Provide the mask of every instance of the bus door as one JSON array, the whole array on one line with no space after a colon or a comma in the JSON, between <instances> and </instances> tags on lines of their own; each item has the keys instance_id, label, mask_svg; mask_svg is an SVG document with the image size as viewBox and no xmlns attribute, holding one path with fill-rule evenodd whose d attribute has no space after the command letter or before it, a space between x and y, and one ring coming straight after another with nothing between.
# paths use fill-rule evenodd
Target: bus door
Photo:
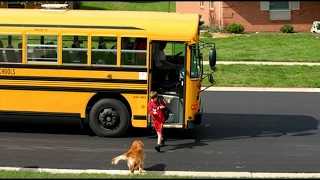
<instances>
[{"instance_id":1,"label":"bus door","mask_svg":"<svg viewBox=\"0 0 320 180\"><path fill-rule=\"evenodd\" d=\"M184 65L186 48L185 43L179 42L167 42L165 49L163 51L165 52L166 58L171 64L176 64L177 68L170 70L160 70L156 68L154 60L154 54L158 45L159 41L152 43L152 50L150 54L153 54L151 61L151 82L152 80L151 90L157 91L160 97L164 98L167 103L167 107L171 110L171 112L164 126L166 128L182 128L184 123L184 118L185 88L184 84L185 74L185 70Z\"/></svg>"}]
</instances>

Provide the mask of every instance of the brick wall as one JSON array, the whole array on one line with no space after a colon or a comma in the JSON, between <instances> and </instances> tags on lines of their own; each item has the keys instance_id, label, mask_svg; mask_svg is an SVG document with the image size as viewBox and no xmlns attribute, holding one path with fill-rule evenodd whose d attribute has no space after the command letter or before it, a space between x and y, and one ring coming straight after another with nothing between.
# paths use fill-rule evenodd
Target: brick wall
<instances>
[{"instance_id":1,"label":"brick wall","mask_svg":"<svg viewBox=\"0 0 320 180\"><path fill-rule=\"evenodd\" d=\"M309 31L312 25L312 21L320 21L320 14L318 11L320 8L320 2L314 1L300 1L300 10L291 10L291 20L281 21L273 21L269 20L269 11L260 11L260 1L244 1L240 2L232 1L214 1L214 10L210 11L209 6L209 1L204 1L204 8L200 8L200 1L195 2L193 1L176 1L176 12L190 12L202 14L202 20L204 20L206 25L214 27L218 27L220 29L226 29L231 23L235 23L242 24L245 28L245 32L280 32L280 28L285 24L289 24L293 26L295 31L299 32L304 31Z\"/></svg>"},{"instance_id":2,"label":"brick wall","mask_svg":"<svg viewBox=\"0 0 320 180\"><path fill-rule=\"evenodd\" d=\"M204 8L201 8L200 5L200 1L189 1L185 2L183 1L176 1L176 12L191 13L196 13L201 14L202 17L201 20L205 21L205 25L210 25L211 21L211 17L212 19L214 11L210 11L209 7L209 3L208 1L204 1Z\"/></svg>"}]
</instances>

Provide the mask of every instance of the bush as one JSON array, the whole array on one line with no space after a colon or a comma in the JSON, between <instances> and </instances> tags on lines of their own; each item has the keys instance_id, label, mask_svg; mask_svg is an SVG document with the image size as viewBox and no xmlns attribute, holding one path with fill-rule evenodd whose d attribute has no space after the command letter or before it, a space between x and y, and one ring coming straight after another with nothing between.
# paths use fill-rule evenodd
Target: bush
<instances>
[{"instance_id":1,"label":"bush","mask_svg":"<svg viewBox=\"0 0 320 180\"><path fill-rule=\"evenodd\" d=\"M200 35L200 37L212 38L212 34L210 32L204 31L206 32L201 32Z\"/></svg>"},{"instance_id":2,"label":"bush","mask_svg":"<svg viewBox=\"0 0 320 180\"><path fill-rule=\"evenodd\" d=\"M293 28L294 29L292 25L283 25L280 29L281 32L284 33L293 33L294 32Z\"/></svg>"},{"instance_id":3,"label":"bush","mask_svg":"<svg viewBox=\"0 0 320 180\"><path fill-rule=\"evenodd\" d=\"M243 25L241 24L231 23L233 24L230 24L227 28L227 32L230 33L240 33L244 32L245 29Z\"/></svg>"}]
</instances>

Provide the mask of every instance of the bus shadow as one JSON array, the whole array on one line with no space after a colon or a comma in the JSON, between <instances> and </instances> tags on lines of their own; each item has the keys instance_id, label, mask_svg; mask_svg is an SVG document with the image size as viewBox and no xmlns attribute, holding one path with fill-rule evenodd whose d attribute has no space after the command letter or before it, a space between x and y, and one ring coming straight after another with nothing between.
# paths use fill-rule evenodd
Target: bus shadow
<instances>
[{"instance_id":1,"label":"bus shadow","mask_svg":"<svg viewBox=\"0 0 320 180\"><path fill-rule=\"evenodd\" d=\"M311 130L318 130L319 121L311 116L299 115L274 115L264 114L260 115L252 114L223 114L215 113L207 114L209 113L203 115L201 125L197 126L192 130L187 130L180 132L176 132L179 130L169 129L164 131L168 138L168 141L173 140L171 141L180 142L176 140L192 140L185 143L177 144L170 150L176 149L191 148L199 146L206 146L208 142L226 140L230 140L250 138L269 137L280 137L289 133L292 136L304 136L316 134L317 132Z\"/></svg>"},{"instance_id":2,"label":"bus shadow","mask_svg":"<svg viewBox=\"0 0 320 180\"><path fill-rule=\"evenodd\" d=\"M318 128L319 121L311 116L301 115L288 115L250 114L224 114L214 113L212 114L204 114L202 123L201 128L201 132L207 132L205 133L201 133L201 135L195 134L196 138L205 139L223 140L226 139L238 139L263 136L263 137L267 136L278 137L284 135L288 133L297 133L294 135L313 134L310 130L317 130Z\"/></svg>"},{"instance_id":3,"label":"bus shadow","mask_svg":"<svg viewBox=\"0 0 320 180\"><path fill-rule=\"evenodd\" d=\"M293 133L292 136L302 136L315 134L311 131L318 129L319 121L310 116L298 115L272 115L264 114L260 115L252 114L234 114L204 113L201 124L191 130L169 129L165 129L164 133L168 140L191 139L193 143L181 144L181 148L193 146L204 146L203 142L210 141L216 141L232 139L239 139L257 137L279 137L287 134L288 133ZM90 129L88 124L86 124L84 129L82 129L78 118L66 118L44 117L24 117L0 116L0 132L12 132L33 133L56 134L83 135L92 136L96 136ZM131 128L122 138L157 138L156 133L144 128Z\"/></svg>"},{"instance_id":4,"label":"bus shadow","mask_svg":"<svg viewBox=\"0 0 320 180\"><path fill-rule=\"evenodd\" d=\"M51 134L55 134L78 135L84 135L92 137L97 136L91 129L87 120L82 127L79 118L51 117L45 116L41 117L37 116L16 116L0 115L0 132L9 132L28 133ZM144 137L149 136L153 134L150 129L138 128L129 128L127 132L121 138L138 137Z\"/></svg>"},{"instance_id":5,"label":"bus shadow","mask_svg":"<svg viewBox=\"0 0 320 180\"><path fill-rule=\"evenodd\" d=\"M45 116L45 117L28 116L24 117L18 116L0 116L0 132L7 132L32 133L55 134L67 134L71 135L84 134L88 134L88 130L82 130L80 122L78 118L63 118L49 117Z\"/></svg>"}]
</instances>

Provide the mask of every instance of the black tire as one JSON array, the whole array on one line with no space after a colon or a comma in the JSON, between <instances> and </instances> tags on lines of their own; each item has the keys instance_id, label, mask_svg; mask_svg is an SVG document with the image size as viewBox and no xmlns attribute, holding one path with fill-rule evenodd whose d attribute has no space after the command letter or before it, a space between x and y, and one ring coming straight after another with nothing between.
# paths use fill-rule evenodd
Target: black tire
<instances>
[{"instance_id":1,"label":"black tire","mask_svg":"<svg viewBox=\"0 0 320 180\"><path fill-rule=\"evenodd\" d=\"M94 104L90 112L89 119L89 123L90 127L95 134L101 137L119 137L124 134L127 130L130 124L130 118L129 113L126 107L121 101L114 99L102 99L100 100Z\"/></svg>"}]
</instances>

